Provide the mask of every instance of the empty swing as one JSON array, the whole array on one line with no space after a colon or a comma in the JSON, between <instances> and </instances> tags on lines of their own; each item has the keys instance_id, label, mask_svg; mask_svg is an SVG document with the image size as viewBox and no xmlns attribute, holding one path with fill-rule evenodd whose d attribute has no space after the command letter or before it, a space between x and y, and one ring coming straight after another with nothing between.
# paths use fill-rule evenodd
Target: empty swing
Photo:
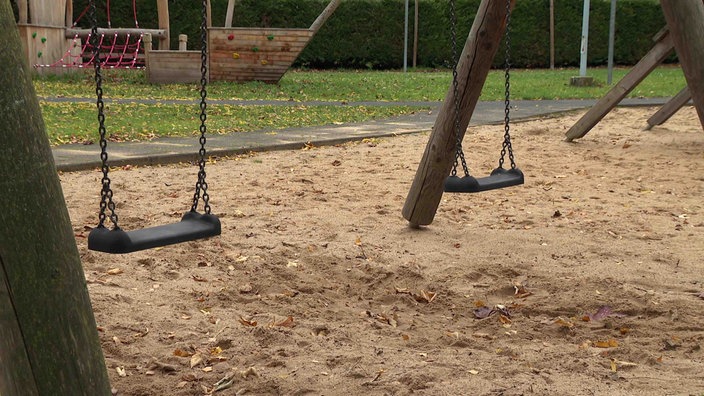
<instances>
[{"instance_id":1,"label":"empty swing","mask_svg":"<svg viewBox=\"0 0 704 396\"><path fill-rule=\"evenodd\" d=\"M101 154L102 186L98 226L91 231L88 237L88 248L97 251L120 254L127 253L220 235L221 231L220 219L211 213L205 169L206 157L206 129L207 39L207 0L202 0L201 49L201 71L200 132L199 169L192 206L178 223L163 225L131 231L124 231L118 225L118 217L115 211L115 206L109 173L105 120L100 60L100 50L95 0L89 0L89 6L92 25L93 59L95 75ZM113 229L108 229L104 223L108 217L113 224ZM203 199L203 214L197 212L198 204ZM109 217L105 211L110 211Z\"/></svg>"},{"instance_id":2,"label":"empty swing","mask_svg":"<svg viewBox=\"0 0 704 396\"><path fill-rule=\"evenodd\" d=\"M444 192L467 193L474 193L524 184L524 175L516 165L511 143L510 128L510 31L511 0L506 0L505 64L505 99L504 138L498 165L487 177L476 178L470 174L462 148L462 139L460 133L460 107L457 66L459 61L457 46L457 38L456 27L457 21L455 5L455 0L450 0L452 50L453 60L452 80L454 93L454 121L455 135L457 139L455 157L451 174L446 179L444 185ZM507 153L510 163L510 170L503 167L506 155ZM464 174L463 178L457 175L457 169L461 165Z\"/></svg>"}]
</instances>

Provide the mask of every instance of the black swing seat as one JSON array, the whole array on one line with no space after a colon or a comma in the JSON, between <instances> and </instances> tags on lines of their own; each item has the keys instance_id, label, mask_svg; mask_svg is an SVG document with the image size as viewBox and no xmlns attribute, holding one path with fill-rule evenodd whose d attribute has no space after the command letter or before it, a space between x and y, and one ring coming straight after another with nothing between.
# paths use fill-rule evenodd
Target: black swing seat
<instances>
[{"instance_id":1,"label":"black swing seat","mask_svg":"<svg viewBox=\"0 0 704 396\"><path fill-rule=\"evenodd\" d=\"M524 175L518 168L506 169L500 167L493 170L489 176L480 178L476 178L472 176L466 176L462 177L454 176L450 176L445 180L444 189L445 192L461 193L474 193L514 186L524 184Z\"/></svg>"},{"instance_id":2,"label":"black swing seat","mask_svg":"<svg viewBox=\"0 0 704 396\"><path fill-rule=\"evenodd\" d=\"M201 214L195 211L186 212L179 223L163 225L131 231L125 231L119 228L111 230L103 226L99 226L91 231L88 237L88 249L108 253L121 254L174 244L220 235L221 231L221 222L214 214Z\"/></svg>"}]
</instances>

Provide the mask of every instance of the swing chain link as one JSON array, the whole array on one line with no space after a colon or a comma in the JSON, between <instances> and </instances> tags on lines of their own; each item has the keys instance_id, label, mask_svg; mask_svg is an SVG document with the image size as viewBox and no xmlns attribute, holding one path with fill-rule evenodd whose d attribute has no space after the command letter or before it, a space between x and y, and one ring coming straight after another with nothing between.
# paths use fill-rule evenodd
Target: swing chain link
<instances>
[{"instance_id":1,"label":"swing chain link","mask_svg":"<svg viewBox=\"0 0 704 396\"><path fill-rule=\"evenodd\" d=\"M459 58L457 46L457 34L456 27L457 23L456 6L455 0L450 0L451 33L452 59L453 64L452 75L454 106L454 129L456 140L456 147L453 167L451 172L451 176L457 176L457 168L461 163L465 176L469 176L469 171L464 153L462 147L462 139L460 135L461 130L460 113L459 85L457 67L459 62Z\"/></svg>"},{"instance_id":2,"label":"swing chain link","mask_svg":"<svg viewBox=\"0 0 704 396\"><path fill-rule=\"evenodd\" d=\"M202 0L201 47L201 78L200 83L201 87L200 94L201 99L200 104L200 132L199 167L198 178L193 199L192 211L197 211L197 206L202 196L204 207L204 211L207 215L211 213L211 208L209 204L208 184L206 180L206 173L205 169L206 161L206 148L205 150L207 127L206 125L207 115L206 111L207 107L206 96L207 98L207 80L208 76L207 57L207 41L208 37L207 28L207 0Z\"/></svg>"},{"instance_id":3,"label":"swing chain link","mask_svg":"<svg viewBox=\"0 0 704 396\"><path fill-rule=\"evenodd\" d=\"M89 5L89 16L92 26L89 40L90 44L93 48L93 56L92 60L95 71L96 95L97 99L96 103L98 112L99 130L99 144L101 151L100 155L101 161L101 170L103 175L101 181L101 196L98 227L103 227L107 216L105 211L110 210L110 220L116 229L118 228L118 217L115 211L115 204L113 200L113 192L111 188L111 181L109 177L109 172L106 131L105 121L101 66L100 63L100 42L98 34L98 27L97 14L95 0L90 0Z\"/></svg>"},{"instance_id":4,"label":"swing chain link","mask_svg":"<svg viewBox=\"0 0 704 396\"><path fill-rule=\"evenodd\" d=\"M505 19L506 23L505 40L505 59L504 63L505 75L505 108L504 127L505 133L499 163L499 168L503 168L504 161L507 151L510 161L511 169L516 169L516 165L511 143L510 128L510 77L511 63L510 59L511 45L510 33L511 25L511 0L506 0L506 15Z\"/></svg>"}]
</instances>

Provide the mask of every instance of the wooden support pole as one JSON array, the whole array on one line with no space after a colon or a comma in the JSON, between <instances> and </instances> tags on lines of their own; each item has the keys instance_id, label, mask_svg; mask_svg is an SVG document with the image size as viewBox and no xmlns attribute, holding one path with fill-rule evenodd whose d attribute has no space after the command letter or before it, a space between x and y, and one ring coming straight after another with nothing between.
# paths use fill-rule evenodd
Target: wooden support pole
<instances>
[{"instance_id":1,"label":"wooden support pole","mask_svg":"<svg viewBox=\"0 0 704 396\"><path fill-rule=\"evenodd\" d=\"M235 0L229 0L228 3L227 7L225 23L224 27L229 28L233 27L232 26L234 14Z\"/></svg>"},{"instance_id":2,"label":"wooden support pole","mask_svg":"<svg viewBox=\"0 0 704 396\"><path fill-rule=\"evenodd\" d=\"M73 0L67 0L66 5L65 26L68 28L73 26L73 21L74 23L73 16Z\"/></svg>"},{"instance_id":3,"label":"wooden support pole","mask_svg":"<svg viewBox=\"0 0 704 396\"><path fill-rule=\"evenodd\" d=\"M170 18L169 13L168 0L157 0L158 25L159 29L164 31L163 35L158 37L159 39L159 50L170 50Z\"/></svg>"},{"instance_id":4,"label":"wooden support pole","mask_svg":"<svg viewBox=\"0 0 704 396\"><path fill-rule=\"evenodd\" d=\"M668 30L663 30L656 36L658 40L654 46L633 68L629 73L625 76L602 98L566 132L566 139L568 142L583 137L641 82L671 53L674 48L672 37Z\"/></svg>"},{"instance_id":5,"label":"wooden support pole","mask_svg":"<svg viewBox=\"0 0 704 396\"><path fill-rule=\"evenodd\" d=\"M23 24L28 24L29 22L28 5L28 0L17 0L18 12L18 23Z\"/></svg>"},{"instance_id":6,"label":"wooden support pole","mask_svg":"<svg viewBox=\"0 0 704 396\"><path fill-rule=\"evenodd\" d=\"M309 28L315 35L319 30L325 23L329 18L335 11L340 4L341 0L331 0L327 6L323 11L317 18Z\"/></svg>"},{"instance_id":7,"label":"wooden support pole","mask_svg":"<svg viewBox=\"0 0 704 396\"><path fill-rule=\"evenodd\" d=\"M179 51L185 51L187 50L188 36L184 34L181 34L177 37L179 37Z\"/></svg>"},{"instance_id":8,"label":"wooden support pole","mask_svg":"<svg viewBox=\"0 0 704 396\"><path fill-rule=\"evenodd\" d=\"M111 395L111 389L78 249L44 125L38 100L34 92L28 65L24 59L19 34L9 1L0 1L0 64L4 65L0 78L0 115L3 121L0 125L0 216L0 340L0 392L3 396L20 395Z\"/></svg>"},{"instance_id":9,"label":"wooden support pole","mask_svg":"<svg viewBox=\"0 0 704 396\"><path fill-rule=\"evenodd\" d=\"M647 125L643 130L649 130L658 125L662 125L664 123L681 108L691 100L691 93L688 87L686 87L672 98L647 120Z\"/></svg>"},{"instance_id":10,"label":"wooden support pole","mask_svg":"<svg viewBox=\"0 0 704 396\"><path fill-rule=\"evenodd\" d=\"M668 25L672 33L674 45L690 91L696 109L701 123L704 128L704 2L700 1L666 0L660 0L661 7Z\"/></svg>"},{"instance_id":11,"label":"wooden support pole","mask_svg":"<svg viewBox=\"0 0 704 396\"><path fill-rule=\"evenodd\" d=\"M412 227L430 224L433 220L443 193L445 178L450 174L456 149L454 89L451 85L440 109L427 145L403 208L402 213ZM462 139L469 123L505 30L506 4L504 0L482 0L478 10L457 66L460 110L460 139ZM512 1L512 6L516 3Z\"/></svg>"}]
</instances>

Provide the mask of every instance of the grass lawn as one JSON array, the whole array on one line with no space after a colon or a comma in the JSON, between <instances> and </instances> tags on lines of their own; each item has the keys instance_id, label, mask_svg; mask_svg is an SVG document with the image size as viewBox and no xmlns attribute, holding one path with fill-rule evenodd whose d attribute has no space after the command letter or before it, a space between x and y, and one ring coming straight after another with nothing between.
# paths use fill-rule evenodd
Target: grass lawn
<instances>
[{"instance_id":1,"label":"grass lawn","mask_svg":"<svg viewBox=\"0 0 704 396\"><path fill-rule=\"evenodd\" d=\"M208 86L208 99L279 100L290 102L321 101L353 102L358 101L427 101L438 102L443 100L452 79L448 70L427 70L404 73L396 71L312 71L292 70L285 75L279 84L272 85L255 82L244 84L214 82ZM308 106L292 103L291 107L209 105L209 130L214 133L245 132L262 129L274 130L289 127L360 121L410 113L424 108L404 106L375 107L353 106ZM147 105L111 103L107 107L108 132L112 140L143 140L161 136L186 136L198 132L198 105L168 104ZM590 69L589 74L602 84L592 87L573 87L569 85L570 77L578 74L576 69L538 70L514 70L511 75L512 99L551 99L600 98L611 88L605 84L607 69ZM42 101L42 110L52 144L92 141L97 139L97 119L94 105L82 103L53 103ZM107 71L104 84L105 98L148 99L166 100L174 99L199 100L198 86L186 84L154 85L147 82L142 71ZM93 98L95 88L91 69L69 75L37 77L34 84L39 97L60 97ZM675 94L686 84L681 69L675 66L665 66L657 69L630 94L634 97L667 97ZM480 100L503 100L504 75L501 70L490 72ZM614 82L618 81L630 70L625 68L614 69Z\"/></svg>"}]
</instances>

